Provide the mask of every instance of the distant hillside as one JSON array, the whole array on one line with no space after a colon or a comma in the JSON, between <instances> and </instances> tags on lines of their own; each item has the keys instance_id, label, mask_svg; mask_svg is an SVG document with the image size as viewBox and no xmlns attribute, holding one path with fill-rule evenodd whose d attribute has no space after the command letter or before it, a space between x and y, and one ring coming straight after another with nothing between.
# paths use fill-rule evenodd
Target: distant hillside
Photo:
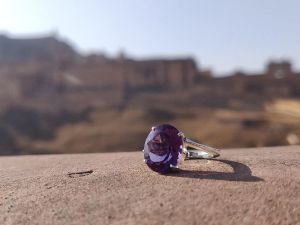
<instances>
[{"instance_id":1,"label":"distant hillside","mask_svg":"<svg viewBox=\"0 0 300 225\"><path fill-rule=\"evenodd\" d=\"M300 119L298 107L300 103L300 73L294 70L291 62L285 60L269 62L261 74L248 74L241 71L226 77L215 77L212 71L203 69L192 57L152 58L144 59L132 58L124 54L114 57L109 57L99 53L81 55L67 42L55 35L41 38L16 38L0 35L0 154L93 152L102 151L125 151L141 149L150 126L160 123L172 123L194 138L217 147L241 147L268 146L290 144L300 144Z\"/></svg>"},{"instance_id":2,"label":"distant hillside","mask_svg":"<svg viewBox=\"0 0 300 225\"><path fill-rule=\"evenodd\" d=\"M49 36L50 37L34 38L12 38L8 36L4 35L0 35L0 63L16 63L20 62L36 60L44 60L59 61L64 60L70 58L76 57L77 53L70 45L65 42L61 41L55 37Z\"/></svg>"}]
</instances>

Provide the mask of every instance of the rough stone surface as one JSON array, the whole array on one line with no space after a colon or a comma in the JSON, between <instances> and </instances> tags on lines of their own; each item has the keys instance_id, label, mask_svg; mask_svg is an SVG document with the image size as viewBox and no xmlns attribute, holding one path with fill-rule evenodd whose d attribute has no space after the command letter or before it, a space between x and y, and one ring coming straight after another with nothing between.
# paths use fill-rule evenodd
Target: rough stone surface
<instances>
[{"instance_id":1,"label":"rough stone surface","mask_svg":"<svg viewBox=\"0 0 300 225\"><path fill-rule=\"evenodd\" d=\"M79 224L207 224L253 224L300 224L300 146L293 147L223 150L222 155L218 160L194 160L185 162L180 166L184 171L175 174L161 175L152 171L144 164L142 152L124 153L91 154L0 157L0 224L6 225L15 224Z\"/></svg>"}]
</instances>

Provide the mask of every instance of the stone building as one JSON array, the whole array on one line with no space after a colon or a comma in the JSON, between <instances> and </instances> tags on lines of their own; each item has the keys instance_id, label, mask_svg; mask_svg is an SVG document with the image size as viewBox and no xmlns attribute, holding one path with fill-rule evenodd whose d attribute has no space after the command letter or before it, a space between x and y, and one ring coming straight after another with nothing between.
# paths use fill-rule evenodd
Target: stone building
<instances>
[{"instance_id":1,"label":"stone building","mask_svg":"<svg viewBox=\"0 0 300 225\"><path fill-rule=\"evenodd\" d=\"M288 96L295 95L300 96L299 88L300 84L300 74L294 71L290 62L286 60L269 62L263 72L258 74L236 73L226 77L219 78L215 77L212 71L199 69L192 58L160 58L137 60L122 54L118 57L108 57L102 54L80 55L69 44L54 36L35 38L12 38L0 34L0 76L4 84L10 84L13 95L17 93L30 96L51 95L52 93L63 92L77 93L78 96L86 95L90 96L94 94L105 99L122 99L125 92L133 94L144 91L175 90L194 89L205 90L223 93L230 95L238 95L243 96L244 93L252 93L271 96ZM3 95L9 92L5 91Z\"/></svg>"},{"instance_id":2,"label":"stone building","mask_svg":"<svg viewBox=\"0 0 300 225\"><path fill-rule=\"evenodd\" d=\"M126 80L130 87L147 86L156 86L168 88L182 88L186 87L193 86L197 73L197 67L195 62L191 59L152 59L150 60L143 60L139 61L131 60L127 60L123 65L123 73Z\"/></svg>"},{"instance_id":3,"label":"stone building","mask_svg":"<svg viewBox=\"0 0 300 225\"><path fill-rule=\"evenodd\" d=\"M49 36L33 38L13 38L6 35L0 34L0 64L10 64L27 63L35 61L38 62L51 62L57 66L64 68L66 67L79 56L77 53L69 44L55 36Z\"/></svg>"},{"instance_id":4,"label":"stone building","mask_svg":"<svg viewBox=\"0 0 300 225\"><path fill-rule=\"evenodd\" d=\"M266 69L265 74L266 75L270 77L279 79L292 76L294 73L292 69L292 65L289 61L285 60L281 61L270 61L267 65Z\"/></svg>"}]
</instances>

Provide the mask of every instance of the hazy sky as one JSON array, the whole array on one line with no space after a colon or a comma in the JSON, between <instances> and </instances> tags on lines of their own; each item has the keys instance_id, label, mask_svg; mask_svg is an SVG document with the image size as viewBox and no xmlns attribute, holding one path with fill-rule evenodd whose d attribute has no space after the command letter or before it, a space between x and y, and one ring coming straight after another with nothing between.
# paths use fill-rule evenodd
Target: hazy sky
<instances>
[{"instance_id":1,"label":"hazy sky","mask_svg":"<svg viewBox=\"0 0 300 225\"><path fill-rule=\"evenodd\" d=\"M194 56L202 66L213 68L218 73L229 72L238 68L253 71L260 71L268 59L291 58L295 64L300 69L300 0L294 0L105 0L0 0L0 31L15 35L28 35L48 33L55 30L64 38L69 40L82 51L99 50L115 56L122 48L129 55L134 57L165 56Z\"/></svg>"}]
</instances>

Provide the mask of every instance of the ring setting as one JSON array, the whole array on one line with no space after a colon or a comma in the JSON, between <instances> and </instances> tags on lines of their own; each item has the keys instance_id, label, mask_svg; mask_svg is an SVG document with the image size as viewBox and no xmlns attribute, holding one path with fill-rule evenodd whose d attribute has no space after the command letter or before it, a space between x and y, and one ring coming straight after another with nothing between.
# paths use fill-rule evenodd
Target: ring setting
<instances>
[{"instance_id":1,"label":"ring setting","mask_svg":"<svg viewBox=\"0 0 300 225\"><path fill-rule=\"evenodd\" d=\"M178 168L179 163L181 160L196 159L209 159L217 157L220 155L219 150L196 142L187 137L175 127L171 125L167 124L164 124L153 127L150 132L146 139L143 150L144 154L144 160L148 167L154 171L160 173L164 174Z\"/></svg>"}]
</instances>

